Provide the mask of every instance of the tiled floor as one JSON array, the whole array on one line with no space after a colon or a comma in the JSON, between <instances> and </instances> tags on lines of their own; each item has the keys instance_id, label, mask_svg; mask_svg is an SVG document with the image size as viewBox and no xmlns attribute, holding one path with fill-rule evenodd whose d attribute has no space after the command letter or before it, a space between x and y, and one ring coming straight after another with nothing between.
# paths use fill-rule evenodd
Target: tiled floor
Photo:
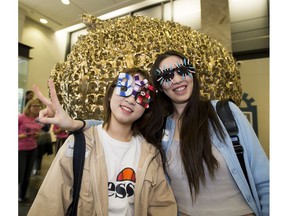
<instances>
[{"instance_id":1,"label":"tiled floor","mask_svg":"<svg viewBox=\"0 0 288 216\"><path fill-rule=\"evenodd\" d=\"M29 203L19 203L18 208L18 215L21 216L26 216L38 191L45 176L49 168L51 163L54 158L54 154L48 156L46 155L43 156L41 171L39 174L34 176L32 174L30 181L26 197L29 199Z\"/></svg>"}]
</instances>

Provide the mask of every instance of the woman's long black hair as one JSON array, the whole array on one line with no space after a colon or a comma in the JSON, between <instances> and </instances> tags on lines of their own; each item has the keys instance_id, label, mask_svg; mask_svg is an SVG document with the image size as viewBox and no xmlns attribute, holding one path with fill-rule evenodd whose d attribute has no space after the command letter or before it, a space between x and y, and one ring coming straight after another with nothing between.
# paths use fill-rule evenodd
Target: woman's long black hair
<instances>
[{"instance_id":1,"label":"woman's long black hair","mask_svg":"<svg viewBox=\"0 0 288 216\"><path fill-rule=\"evenodd\" d=\"M210 101L200 99L200 86L197 77L197 70L195 75L193 73L193 91L184 110L179 119L181 123L181 126L179 130L180 138L180 152L185 171L188 179L192 200L195 200L200 188L200 181L205 182L204 162L206 164L210 175L214 178L214 172L219 166L218 162L212 153L212 146L211 133L209 125L210 125L220 139L224 139L224 133L216 113ZM151 73L154 85L158 90L157 96L159 105L157 105L163 109L161 118L165 119L165 115L169 115L173 113L174 109L171 99L163 92L160 84L157 80L157 70L161 62L166 58L170 56L177 56L182 59L187 59L184 55L176 51L171 50L159 55L153 65L150 72Z\"/></svg>"}]
</instances>

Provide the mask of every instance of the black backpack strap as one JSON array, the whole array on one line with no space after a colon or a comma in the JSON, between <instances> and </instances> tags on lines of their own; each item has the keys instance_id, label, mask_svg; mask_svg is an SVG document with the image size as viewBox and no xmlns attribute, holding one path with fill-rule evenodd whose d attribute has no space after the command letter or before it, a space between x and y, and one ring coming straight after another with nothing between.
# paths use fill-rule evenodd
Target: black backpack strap
<instances>
[{"instance_id":1,"label":"black backpack strap","mask_svg":"<svg viewBox=\"0 0 288 216\"><path fill-rule=\"evenodd\" d=\"M84 132L78 132L73 134L75 138L73 153L73 180L74 178L73 187L73 197L72 202L69 207L67 211L66 216L75 216L77 215L77 211L79 196L81 185L82 180L83 170L85 159L85 154L86 148L85 137L83 133Z\"/></svg>"},{"instance_id":2,"label":"black backpack strap","mask_svg":"<svg viewBox=\"0 0 288 216\"><path fill-rule=\"evenodd\" d=\"M217 102L216 107L217 113L224 125L232 141L234 149L235 152L244 174L247 182L251 190L251 188L247 173L243 154L244 150L240 143L238 136L238 127L231 110L229 104L229 100L222 100Z\"/></svg>"}]
</instances>

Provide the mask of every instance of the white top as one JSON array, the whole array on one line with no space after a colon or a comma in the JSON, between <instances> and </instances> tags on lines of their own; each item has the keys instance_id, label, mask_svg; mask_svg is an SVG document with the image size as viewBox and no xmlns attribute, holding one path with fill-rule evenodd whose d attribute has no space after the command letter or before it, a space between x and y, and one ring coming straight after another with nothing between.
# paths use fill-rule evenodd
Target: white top
<instances>
[{"instance_id":1,"label":"white top","mask_svg":"<svg viewBox=\"0 0 288 216\"><path fill-rule=\"evenodd\" d=\"M232 177L222 156L216 148L212 144L212 152L219 164L219 169L215 173L215 179L211 178L205 164L204 165L206 180L206 184L203 184L200 180L200 191L196 198L196 202L192 205L192 200L187 179L180 155L180 146L178 141L173 140L172 145L168 154L168 167L167 171L171 180L171 184L177 203L180 212L192 216L233 216L246 215L254 212L252 210L244 199Z\"/></svg>"},{"instance_id":2,"label":"white top","mask_svg":"<svg viewBox=\"0 0 288 216\"><path fill-rule=\"evenodd\" d=\"M102 128L102 125L98 125L97 127L100 137L103 141L103 147L107 166L108 174L108 186L109 200L108 202L109 216L117 216L121 215L126 216L132 216L134 213L134 194L136 178L136 173L138 165L140 154L141 148L140 150L141 136L133 137L131 141L127 142L119 141L109 136L107 132Z\"/></svg>"}]
</instances>

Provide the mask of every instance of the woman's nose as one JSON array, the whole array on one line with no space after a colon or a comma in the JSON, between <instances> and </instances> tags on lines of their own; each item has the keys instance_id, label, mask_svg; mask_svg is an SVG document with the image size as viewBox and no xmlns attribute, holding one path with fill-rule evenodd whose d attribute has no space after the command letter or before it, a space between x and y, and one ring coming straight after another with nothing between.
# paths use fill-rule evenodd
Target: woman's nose
<instances>
[{"instance_id":1,"label":"woman's nose","mask_svg":"<svg viewBox=\"0 0 288 216\"><path fill-rule=\"evenodd\" d=\"M135 106L136 105L136 101L134 96L133 95L129 95L131 96L125 98L125 101L129 104Z\"/></svg>"},{"instance_id":2,"label":"woman's nose","mask_svg":"<svg viewBox=\"0 0 288 216\"><path fill-rule=\"evenodd\" d=\"M183 80L181 75L180 75L176 72L174 72L174 76L172 80L172 83L176 84L174 83L179 83Z\"/></svg>"}]
</instances>

